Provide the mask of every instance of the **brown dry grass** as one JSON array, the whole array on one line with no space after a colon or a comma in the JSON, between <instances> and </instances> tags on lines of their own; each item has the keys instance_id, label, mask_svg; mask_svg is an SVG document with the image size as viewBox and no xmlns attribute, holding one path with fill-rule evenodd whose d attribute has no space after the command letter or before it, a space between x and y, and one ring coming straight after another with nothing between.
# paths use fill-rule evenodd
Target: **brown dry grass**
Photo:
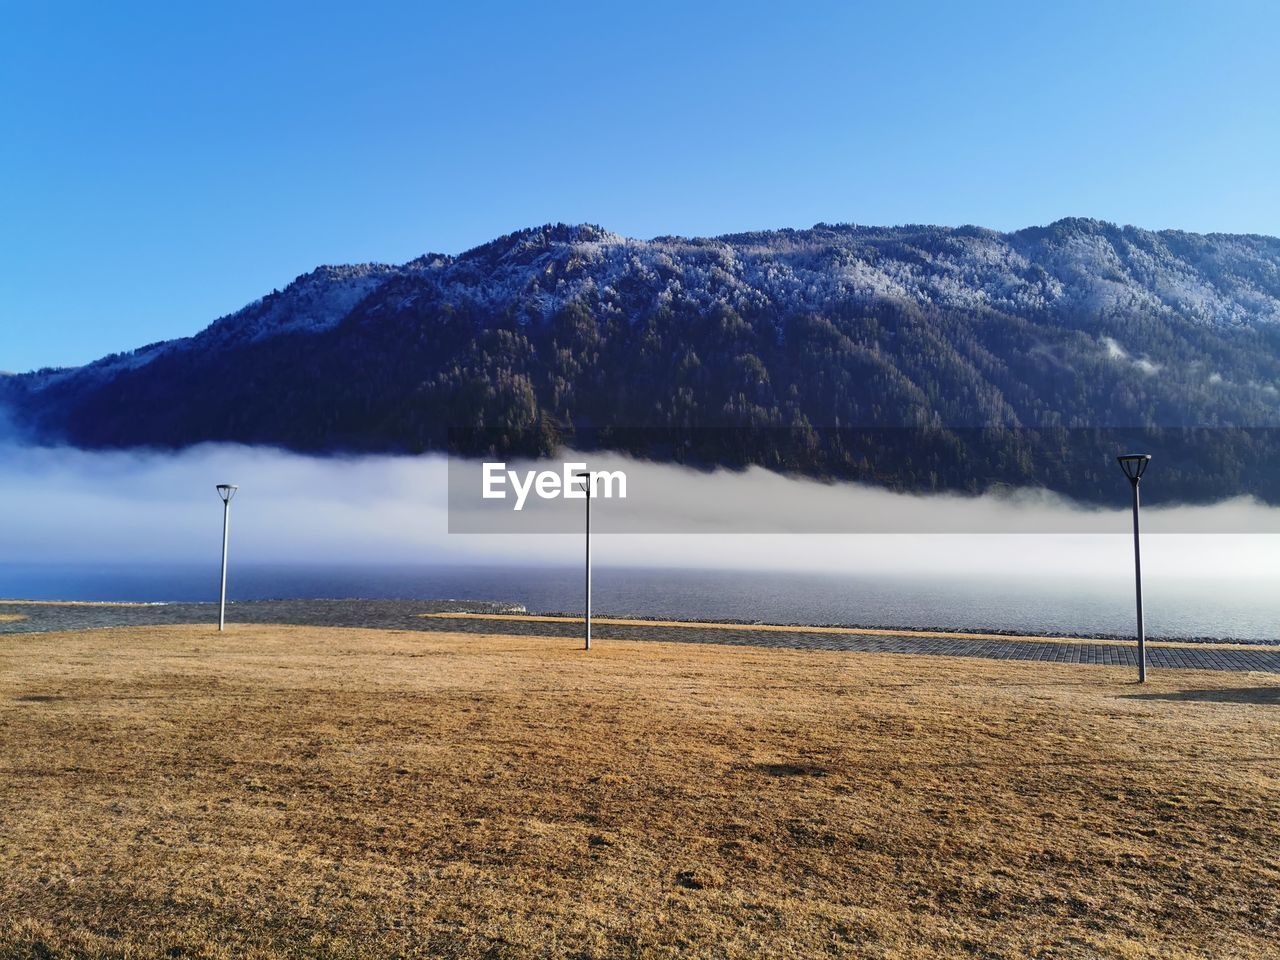
<instances>
[{"instance_id":1,"label":"brown dry grass","mask_svg":"<svg viewBox=\"0 0 1280 960\"><path fill-rule=\"evenodd\" d=\"M25 614L0 613L0 622L14 622L26 619L28 618Z\"/></svg>"},{"instance_id":2,"label":"brown dry grass","mask_svg":"<svg viewBox=\"0 0 1280 960\"><path fill-rule=\"evenodd\" d=\"M1280 937L1280 677L1162 672L1141 692L1121 670L937 658L603 642L589 655L558 639L240 626L223 636L203 626L0 637L0 938L4 957L771 956L1194 957L1271 956Z\"/></svg>"}]
</instances>

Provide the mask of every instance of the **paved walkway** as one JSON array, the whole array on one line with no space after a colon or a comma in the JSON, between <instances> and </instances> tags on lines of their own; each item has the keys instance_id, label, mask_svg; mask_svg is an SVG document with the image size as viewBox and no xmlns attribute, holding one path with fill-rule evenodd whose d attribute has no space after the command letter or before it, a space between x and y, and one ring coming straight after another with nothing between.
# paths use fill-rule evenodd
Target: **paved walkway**
<instances>
[{"instance_id":1,"label":"paved walkway","mask_svg":"<svg viewBox=\"0 0 1280 960\"><path fill-rule=\"evenodd\" d=\"M1057 638L1009 638L905 631L896 633L797 627L765 628L749 625L668 624L613 620L593 624L593 639L707 643L799 649L902 653L1137 667L1135 643ZM227 608L230 622L244 622L578 638L583 634L580 619L514 616L509 604L454 601L350 600L292 600L236 603ZM109 627L216 622L217 610L214 604L119 605L0 603L0 635ZM1195 641L1148 646L1151 667L1280 673L1280 645L1223 644ZM6 622L4 615L16 615L24 618Z\"/></svg>"},{"instance_id":2,"label":"paved walkway","mask_svg":"<svg viewBox=\"0 0 1280 960\"><path fill-rule=\"evenodd\" d=\"M674 626L636 622L614 623L593 623L593 641L624 640L707 643L800 649L898 653L1105 665L1137 666L1136 644L1093 641L969 638L955 636L926 636L918 631L896 634L821 631L802 628L759 630L747 625L737 628L711 627L691 623ZM1280 648L1261 645L1252 650L1247 645L1198 642L1167 646L1148 646L1148 661L1152 668L1172 668L1280 672ZM432 628L460 632L517 634L579 638L583 632L581 621L478 617L465 614L455 617L437 615L421 619Z\"/></svg>"},{"instance_id":3,"label":"paved walkway","mask_svg":"<svg viewBox=\"0 0 1280 960\"><path fill-rule=\"evenodd\" d=\"M302 599L228 603L227 622L241 622L392 629L426 629L421 614L438 612L501 613L518 609L509 604L455 601L362 600L327 600ZM218 607L212 603L122 604L18 602L0 600L0 635L11 633L43 632L152 625L217 623ZM17 615L25 619L5 622L4 615Z\"/></svg>"}]
</instances>

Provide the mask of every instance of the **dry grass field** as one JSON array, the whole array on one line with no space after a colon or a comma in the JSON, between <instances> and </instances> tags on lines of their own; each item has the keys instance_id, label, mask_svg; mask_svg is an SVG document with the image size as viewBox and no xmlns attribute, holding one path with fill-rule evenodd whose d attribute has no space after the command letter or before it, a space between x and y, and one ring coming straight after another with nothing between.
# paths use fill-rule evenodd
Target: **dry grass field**
<instances>
[{"instance_id":1,"label":"dry grass field","mask_svg":"<svg viewBox=\"0 0 1280 960\"><path fill-rule=\"evenodd\" d=\"M0 956L7 957L935 957L1275 957L1280 927L1280 676L1164 672L1139 689L1125 670L938 658L604 642L588 655L566 640L238 625L222 636L204 626L0 636Z\"/></svg>"}]
</instances>

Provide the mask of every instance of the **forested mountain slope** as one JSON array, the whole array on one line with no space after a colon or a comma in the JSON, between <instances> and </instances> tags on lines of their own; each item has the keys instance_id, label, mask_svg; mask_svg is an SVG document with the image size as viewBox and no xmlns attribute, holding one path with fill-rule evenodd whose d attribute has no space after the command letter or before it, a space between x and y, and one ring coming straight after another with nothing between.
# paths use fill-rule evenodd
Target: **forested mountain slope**
<instances>
[{"instance_id":1,"label":"forested mountain slope","mask_svg":"<svg viewBox=\"0 0 1280 960\"><path fill-rule=\"evenodd\" d=\"M402 266L323 267L189 338L157 344L71 370L48 370L0 379L0 398L18 427L37 440L89 447L178 447L206 441L237 441L321 453L363 451L551 452L560 446L607 447L703 466L757 463L777 469L913 489L981 490L995 483L1043 485L1091 500L1114 494L1107 456L1117 444L1142 443L1165 455L1165 488L1193 501L1246 491L1280 502L1274 427L1280 426L1280 239L1151 231L1087 220L1066 220L1044 227L1003 234L978 228L828 226L700 239L630 240L591 226L550 226L518 232L457 256L427 255Z\"/></svg>"}]
</instances>

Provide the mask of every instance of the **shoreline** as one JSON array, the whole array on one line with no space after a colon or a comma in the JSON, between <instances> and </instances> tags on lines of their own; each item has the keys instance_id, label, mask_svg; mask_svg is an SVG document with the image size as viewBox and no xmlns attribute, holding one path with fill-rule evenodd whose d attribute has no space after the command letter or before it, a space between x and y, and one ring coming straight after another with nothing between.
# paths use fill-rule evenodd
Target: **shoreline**
<instances>
[{"instance_id":1,"label":"shoreline","mask_svg":"<svg viewBox=\"0 0 1280 960\"><path fill-rule=\"evenodd\" d=\"M592 624L619 626L652 626L657 627L792 633L796 632L933 639L982 640L994 641L1110 645L1127 642L1136 644L1135 637L1071 635L1005 632L985 632L920 628L870 627L842 625L782 624L749 621L597 616L593 615ZM1213 647L1223 649L1280 650L1280 640L1239 640L1202 637L1190 639L1148 636L1146 645L1177 648ZM582 623L581 615L545 614L430 613L421 615L427 618L560 623Z\"/></svg>"},{"instance_id":2,"label":"shoreline","mask_svg":"<svg viewBox=\"0 0 1280 960\"><path fill-rule=\"evenodd\" d=\"M1030 629L976 628L875 623L772 621L726 617L711 618L595 613L592 622L604 625L615 624L771 631L793 631L973 640L1120 644L1137 642L1133 635L1096 632L1072 634ZM508 618L561 623L581 622L582 614L553 610L528 610L524 604L450 598L279 597L248 600L228 600L228 608L244 609L255 604L422 604L426 606L443 604L475 609L424 611L420 616L441 617L447 616ZM218 606L213 600L133 601L37 600L2 597L0 606L51 607L117 609L152 609ZM1228 635L1147 634L1147 644L1199 646L1226 645L1257 650L1280 646L1280 634L1270 637L1236 637Z\"/></svg>"}]
</instances>

